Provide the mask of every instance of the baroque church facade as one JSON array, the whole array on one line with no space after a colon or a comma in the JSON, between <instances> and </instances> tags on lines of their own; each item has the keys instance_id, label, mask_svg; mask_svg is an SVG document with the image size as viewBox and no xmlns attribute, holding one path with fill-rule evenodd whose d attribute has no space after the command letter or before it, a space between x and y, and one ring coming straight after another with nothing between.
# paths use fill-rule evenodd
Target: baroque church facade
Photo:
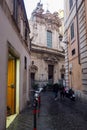
<instances>
[{"instance_id":1,"label":"baroque church facade","mask_svg":"<svg viewBox=\"0 0 87 130\"><path fill-rule=\"evenodd\" d=\"M49 83L56 83L60 80L58 79L64 79L64 71L65 73L64 64L64 50L62 46L61 47L61 42L59 39L60 35L61 36L59 28L62 26L61 21L58 16L58 14L59 13L55 12L52 14L48 9L45 13L43 9L43 4L40 2L38 2L36 7L35 10L33 10L31 17L31 18L29 21L30 28L31 32L30 36L31 38L31 59L30 72L31 82L35 82L34 81L40 85L40 82L42 85L42 80L44 84Z\"/></svg>"}]
</instances>

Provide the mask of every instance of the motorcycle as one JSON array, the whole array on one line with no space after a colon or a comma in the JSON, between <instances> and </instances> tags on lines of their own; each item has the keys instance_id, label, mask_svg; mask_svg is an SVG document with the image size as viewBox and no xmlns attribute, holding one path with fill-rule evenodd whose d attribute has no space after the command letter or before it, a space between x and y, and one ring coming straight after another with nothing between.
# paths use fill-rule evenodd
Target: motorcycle
<instances>
[{"instance_id":1,"label":"motorcycle","mask_svg":"<svg viewBox=\"0 0 87 130\"><path fill-rule=\"evenodd\" d=\"M65 91L65 96L70 99L70 100L75 101L75 94L73 90L71 89L69 89Z\"/></svg>"}]
</instances>

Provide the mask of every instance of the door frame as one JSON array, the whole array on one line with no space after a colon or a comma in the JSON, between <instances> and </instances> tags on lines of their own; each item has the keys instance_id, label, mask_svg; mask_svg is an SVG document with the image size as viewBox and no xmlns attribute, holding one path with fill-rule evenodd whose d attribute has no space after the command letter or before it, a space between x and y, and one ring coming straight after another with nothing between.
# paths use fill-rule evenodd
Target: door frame
<instances>
[{"instance_id":1,"label":"door frame","mask_svg":"<svg viewBox=\"0 0 87 130\"><path fill-rule=\"evenodd\" d=\"M8 61L9 59L9 54L11 54L15 59L15 88L16 86L15 93L15 113L13 114L18 114L19 112L19 88L20 74L20 59L17 55L17 52L16 54L14 53L13 53L12 49L8 51ZM7 84L8 86L8 81ZM8 91L8 90L7 89L7 91ZM7 105L6 106L7 108Z\"/></svg>"},{"instance_id":2,"label":"door frame","mask_svg":"<svg viewBox=\"0 0 87 130\"><path fill-rule=\"evenodd\" d=\"M52 64L48 64L48 82L49 80L49 73L50 69L49 71L49 66L51 66L53 70L52 71L52 81L51 81L53 84L54 80L54 65Z\"/></svg>"}]
</instances>

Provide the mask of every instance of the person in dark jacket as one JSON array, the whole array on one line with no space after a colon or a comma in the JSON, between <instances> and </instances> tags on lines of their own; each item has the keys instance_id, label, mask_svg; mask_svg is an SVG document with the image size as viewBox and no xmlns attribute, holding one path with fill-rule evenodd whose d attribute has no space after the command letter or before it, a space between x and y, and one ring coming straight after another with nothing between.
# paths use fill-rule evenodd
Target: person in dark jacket
<instances>
[{"instance_id":1,"label":"person in dark jacket","mask_svg":"<svg viewBox=\"0 0 87 130\"><path fill-rule=\"evenodd\" d=\"M65 89L63 85L60 90L60 98L63 99L65 95Z\"/></svg>"},{"instance_id":2,"label":"person in dark jacket","mask_svg":"<svg viewBox=\"0 0 87 130\"><path fill-rule=\"evenodd\" d=\"M59 85L56 83L53 85L53 91L55 95L55 100L59 99L58 98Z\"/></svg>"}]
</instances>

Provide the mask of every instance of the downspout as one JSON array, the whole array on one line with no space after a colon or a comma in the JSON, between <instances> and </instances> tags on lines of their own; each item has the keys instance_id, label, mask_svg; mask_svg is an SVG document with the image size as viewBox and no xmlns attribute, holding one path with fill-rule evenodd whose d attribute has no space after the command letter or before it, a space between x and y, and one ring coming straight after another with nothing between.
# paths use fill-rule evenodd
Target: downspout
<instances>
[{"instance_id":1,"label":"downspout","mask_svg":"<svg viewBox=\"0 0 87 130\"><path fill-rule=\"evenodd\" d=\"M78 0L76 0L76 16L77 28L77 38L78 50L78 62L80 65L80 51L79 38L79 29L78 16L78 5L77 4Z\"/></svg>"}]
</instances>

